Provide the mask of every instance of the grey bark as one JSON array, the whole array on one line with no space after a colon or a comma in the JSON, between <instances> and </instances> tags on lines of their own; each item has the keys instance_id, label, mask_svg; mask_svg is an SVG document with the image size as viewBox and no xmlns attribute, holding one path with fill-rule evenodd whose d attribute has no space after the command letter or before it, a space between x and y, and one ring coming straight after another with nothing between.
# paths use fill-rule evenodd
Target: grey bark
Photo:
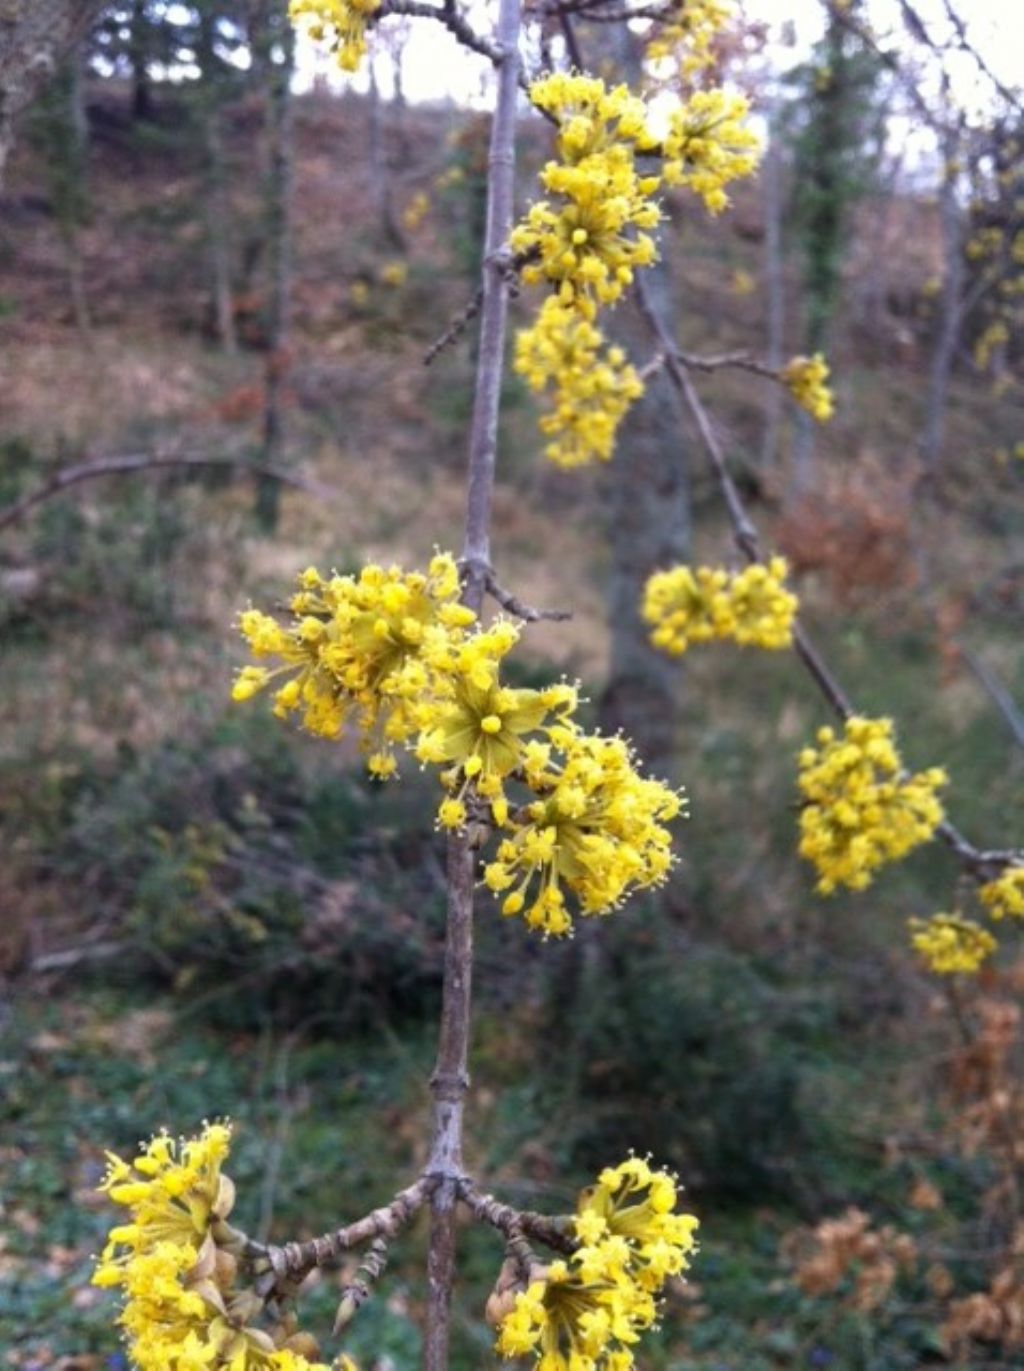
<instances>
[{"instance_id":1,"label":"grey bark","mask_svg":"<svg viewBox=\"0 0 1024 1371\"><path fill-rule=\"evenodd\" d=\"M232 283L228 198L226 193L227 179L213 17L204 11L201 18L199 63L202 73L199 96L203 146L203 198L212 295L217 336L225 352L233 355L237 350Z\"/></svg>"},{"instance_id":2,"label":"grey bark","mask_svg":"<svg viewBox=\"0 0 1024 1371\"><path fill-rule=\"evenodd\" d=\"M63 59L88 28L102 8L103 0L0 0L0 190L3 189L6 165L15 140L17 124L24 112L57 71Z\"/></svg>"},{"instance_id":3,"label":"grey bark","mask_svg":"<svg viewBox=\"0 0 1024 1371\"><path fill-rule=\"evenodd\" d=\"M292 196L294 175L293 118L291 85L294 63L294 36L282 0L272 0L279 23L266 30L266 129L267 147L266 238L269 280L263 425L263 463L280 464L284 435L282 404L290 330L292 271ZM258 489L257 514L264 527L274 529L278 518L279 489L276 483L264 481ZM273 59L273 29L278 29L281 48L276 63Z\"/></svg>"},{"instance_id":4,"label":"grey bark","mask_svg":"<svg viewBox=\"0 0 1024 1371\"><path fill-rule=\"evenodd\" d=\"M940 214L944 263L944 276L940 307L940 321L931 363L920 451L927 475L934 478L938 473L944 445L950 381L958 347L963 316L964 262L964 220L957 193L957 161L961 148L960 128L951 124L944 133L942 142L943 180L940 198Z\"/></svg>"},{"instance_id":5,"label":"grey bark","mask_svg":"<svg viewBox=\"0 0 1024 1371\"><path fill-rule=\"evenodd\" d=\"M785 291L783 249L782 245L783 173L781 143L777 130L770 125L769 139L763 165L762 178L765 231L765 268L767 331L767 364L777 370L783 363L785 320ZM783 411L784 395L781 387L771 384L766 390L761 458L761 466L766 469L774 465L777 459L779 434Z\"/></svg>"}]
</instances>

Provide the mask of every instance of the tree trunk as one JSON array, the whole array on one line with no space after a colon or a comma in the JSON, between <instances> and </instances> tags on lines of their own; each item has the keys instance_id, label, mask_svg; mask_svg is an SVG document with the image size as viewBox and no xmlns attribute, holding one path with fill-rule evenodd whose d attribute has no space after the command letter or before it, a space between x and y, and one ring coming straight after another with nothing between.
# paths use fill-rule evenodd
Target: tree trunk
<instances>
[{"instance_id":1,"label":"tree trunk","mask_svg":"<svg viewBox=\"0 0 1024 1371\"><path fill-rule=\"evenodd\" d=\"M132 74L132 118L136 121L152 121L156 115L148 69L148 57L149 47L146 8L146 0L133 0L129 45L129 58Z\"/></svg>"},{"instance_id":2,"label":"tree trunk","mask_svg":"<svg viewBox=\"0 0 1024 1371\"><path fill-rule=\"evenodd\" d=\"M765 268L767 331L767 363L778 370L783 364L785 318L785 289L782 238L782 182L783 172L781 144L778 132L770 121L770 133L764 161L762 177L765 230ZM761 458L761 465L764 470L771 468L777 460L779 433L783 413L784 395L781 386L769 385L766 392Z\"/></svg>"},{"instance_id":3,"label":"tree trunk","mask_svg":"<svg viewBox=\"0 0 1024 1371\"><path fill-rule=\"evenodd\" d=\"M940 322L931 363L923 431L919 449L929 478L936 478L941 462L945 433L949 388L961 330L964 277L963 232L962 214L957 195L957 161L960 150L960 130L950 126L943 139L944 173L940 201L944 270Z\"/></svg>"},{"instance_id":4,"label":"tree trunk","mask_svg":"<svg viewBox=\"0 0 1024 1371\"><path fill-rule=\"evenodd\" d=\"M271 13L266 16L266 109L267 171L265 208L267 257L269 282L266 317L267 345L264 398L262 460L264 464L281 465L283 438L282 392L286 375L290 322L292 241L291 206L293 180L293 131L291 88L294 60L293 34L284 5L273 0ZM279 512L279 484L272 481L261 481L257 492L257 518L267 531L276 528ZM275 33L281 48L276 61L273 52Z\"/></svg>"},{"instance_id":5,"label":"tree trunk","mask_svg":"<svg viewBox=\"0 0 1024 1371\"><path fill-rule=\"evenodd\" d=\"M17 120L57 71L63 58L84 33L103 7L103 0L0 0L0 191L3 187L6 165L14 143Z\"/></svg>"},{"instance_id":6,"label":"tree trunk","mask_svg":"<svg viewBox=\"0 0 1024 1371\"><path fill-rule=\"evenodd\" d=\"M384 108L372 60L368 65L369 71L369 170L373 194L376 199L380 230L385 241L398 251L404 251L406 244L394 212L393 193L393 179L385 143Z\"/></svg>"},{"instance_id":7,"label":"tree trunk","mask_svg":"<svg viewBox=\"0 0 1024 1371\"><path fill-rule=\"evenodd\" d=\"M202 75L199 96L202 131L204 175L203 200L215 327L219 342L226 353L233 356L237 350L232 281L227 178L222 125L221 101L213 15L204 12L200 20L198 61Z\"/></svg>"}]
</instances>

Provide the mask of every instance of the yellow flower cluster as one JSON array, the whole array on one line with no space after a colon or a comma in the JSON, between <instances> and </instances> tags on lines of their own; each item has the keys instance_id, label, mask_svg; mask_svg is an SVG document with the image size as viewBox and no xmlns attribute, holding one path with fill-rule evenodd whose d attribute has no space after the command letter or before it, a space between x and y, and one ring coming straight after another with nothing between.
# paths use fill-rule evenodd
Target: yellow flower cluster
<instances>
[{"instance_id":1,"label":"yellow flower cluster","mask_svg":"<svg viewBox=\"0 0 1024 1371\"><path fill-rule=\"evenodd\" d=\"M97 1286L120 1289L124 1302L119 1321L126 1335L131 1359L139 1371L326 1371L326 1365L306 1360L316 1344L287 1318L268 1331L253 1325L265 1303L253 1290L237 1287L239 1260L237 1234L225 1223L234 1201L234 1185L220 1169L229 1152L230 1128L221 1124L207 1125L200 1136L177 1144L165 1134L153 1138L130 1164L110 1153L108 1172L101 1188L116 1203L130 1210L130 1222L113 1227L92 1279ZM345 1357L338 1366L353 1371L353 1364Z\"/></svg>"},{"instance_id":2,"label":"yellow flower cluster","mask_svg":"<svg viewBox=\"0 0 1024 1371\"><path fill-rule=\"evenodd\" d=\"M791 646L793 623L798 606L798 598L784 587L789 568L784 558L774 557L766 564L754 564L737 573L718 568L681 566L653 574L646 583L642 612L645 621L652 626L651 643L673 656L682 655L691 644L729 638L741 645L776 650Z\"/></svg>"},{"instance_id":3,"label":"yellow flower cluster","mask_svg":"<svg viewBox=\"0 0 1024 1371\"><path fill-rule=\"evenodd\" d=\"M696 1217L675 1212L677 1196L674 1179L665 1172L653 1171L643 1159L633 1158L602 1173L597 1185L582 1194L574 1223L581 1246L569 1259L531 1268L526 1288L519 1291L501 1323L496 1349L507 1358L533 1354L538 1371L626 1371L635 1365L632 1349L657 1315L656 1297L667 1279L686 1270L695 1247Z\"/></svg>"},{"instance_id":4,"label":"yellow flower cluster","mask_svg":"<svg viewBox=\"0 0 1024 1371\"><path fill-rule=\"evenodd\" d=\"M623 739L581 734L563 727L552 732L553 743L529 743L523 753L524 779L537 798L508 819L511 836L501 840L495 861L486 866L485 882L492 891L506 894L501 908L506 915L523 914L528 927L559 937L573 929L564 891L573 892L583 916L608 913L621 903L628 889L650 887L665 880L672 864L671 835L664 825L681 813L681 797L659 781L640 776Z\"/></svg>"},{"instance_id":5,"label":"yellow flower cluster","mask_svg":"<svg viewBox=\"0 0 1024 1371\"><path fill-rule=\"evenodd\" d=\"M730 204L724 186L754 173L759 162L759 139L743 122L749 114L749 103L743 96L715 88L694 93L681 107L672 112L662 147L664 183L668 186L681 186L689 189L701 199L709 213L718 214Z\"/></svg>"},{"instance_id":6,"label":"yellow flower cluster","mask_svg":"<svg viewBox=\"0 0 1024 1371\"><path fill-rule=\"evenodd\" d=\"M832 418L834 411L833 397L827 381L831 372L822 353L817 353L813 357L799 356L793 358L782 370L781 381L789 389L797 404L819 422L824 423Z\"/></svg>"},{"instance_id":7,"label":"yellow flower cluster","mask_svg":"<svg viewBox=\"0 0 1024 1371\"><path fill-rule=\"evenodd\" d=\"M1024 919L1024 865L1008 865L996 879L982 885L978 893L991 918L997 920L1009 917Z\"/></svg>"},{"instance_id":8,"label":"yellow flower cluster","mask_svg":"<svg viewBox=\"0 0 1024 1371\"><path fill-rule=\"evenodd\" d=\"M938 913L927 920L910 919L912 947L922 955L931 971L937 974L975 973L996 948L996 941L989 932L972 920L953 914Z\"/></svg>"},{"instance_id":9,"label":"yellow flower cluster","mask_svg":"<svg viewBox=\"0 0 1024 1371\"><path fill-rule=\"evenodd\" d=\"M629 889L649 887L665 879L672 862L668 823L682 808L679 796L661 783L638 774L625 741L583 734L573 718L578 703L577 688L563 681L541 689L511 688L500 679L504 659L519 640L519 629L502 619L480 629L474 614L460 604L458 569L449 554L438 554L425 575L370 565L358 576L324 578L312 568L303 573L291 606L294 622L286 627L255 609L241 615L241 629L255 656L282 658L280 667L245 666L232 692L237 700L248 699L281 674L287 678L273 696L278 718L297 714L312 732L335 739L353 719L374 775L383 778L397 771L396 745L410 749L422 763L438 767L446 793L437 815L442 828L457 829L489 812L493 827L504 832L495 861L487 869L487 883L493 891L510 891L503 904L506 915L523 912L529 927L560 936L572 930L564 891L573 893L583 914L605 913L620 904ZM525 791L524 803L512 811L506 787L511 783Z\"/></svg>"},{"instance_id":10,"label":"yellow flower cluster","mask_svg":"<svg viewBox=\"0 0 1024 1371\"><path fill-rule=\"evenodd\" d=\"M622 85L609 90L599 78L555 73L536 82L530 88L532 103L558 120L556 147L559 160L546 163L540 181L556 203L545 200L532 204L525 221L511 233L511 250L528 258L522 277L529 283L547 280L557 287L561 300L592 320L598 305L615 302L632 280L635 268L652 263L656 257L655 241L647 231L660 223L660 209L650 197L660 184L658 176L642 176L636 167L636 153L657 146L647 124L645 103Z\"/></svg>"},{"instance_id":11,"label":"yellow flower cluster","mask_svg":"<svg viewBox=\"0 0 1024 1371\"><path fill-rule=\"evenodd\" d=\"M471 790L489 802L494 821L501 827L509 822L509 808L504 786L509 777L523 770L529 747L540 745L535 734L550 737L573 733L569 721L578 701L575 687L563 682L541 689L512 689L501 684L499 673L500 661L518 640L518 631L510 623L500 622L474 638L451 660L450 696L426 707L421 714L423 729L416 744L416 754L422 762L446 767L441 779L451 794L438 813L442 827L460 828L467 819L466 796Z\"/></svg>"},{"instance_id":12,"label":"yellow flower cluster","mask_svg":"<svg viewBox=\"0 0 1024 1371\"><path fill-rule=\"evenodd\" d=\"M292 23L301 26L314 42L324 44L344 71L355 72L367 54L366 29L368 21L380 7L381 0L290 0L289 13Z\"/></svg>"},{"instance_id":13,"label":"yellow flower cluster","mask_svg":"<svg viewBox=\"0 0 1024 1371\"><path fill-rule=\"evenodd\" d=\"M853 889L866 889L880 865L899 859L932 836L944 813L936 792L948 780L942 768L932 768L914 775L906 775L893 740L893 725L889 719L847 718L841 738L830 727L819 730L816 748L806 747L799 755L799 784L804 802L800 818L800 855L814 864L820 876L816 888L821 894L830 894L841 884Z\"/></svg>"},{"instance_id":14,"label":"yellow flower cluster","mask_svg":"<svg viewBox=\"0 0 1024 1371\"><path fill-rule=\"evenodd\" d=\"M661 221L661 211L653 196L663 184L688 186L716 211L725 205L724 184L754 169L756 138L742 126L746 103L719 90L698 93L672 115L663 145L652 134L647 105L624 85L609 88L601 79L578 74L553 74L532 83L531 101L557 123L556 158L546 164L540 178L548 197L532 205L509 239L527 284L546 283L553 291L533 326L519 333L516 366L534 391L550 394L549 406L541 419L542 432L552 436L546 455L557 464L569 467L610 458L617 427L631 404L643 391L642 382L619 348L608 348L595 322L599 308L616 304L639 270L658 258L653 231ZM710 2L693 30L693 55L707 53L701 36L721 7ZM640 154L651 159L650 170L637 165Z\"/></svg>"},{"instance_id":15,"label":"yellow flower cluster","mask_svg":"<svg viewBox=\"0 0 1024 1371\"><path fill-rule=\"evenodd\" d=\"M288 676L274 694L274 712L281 718L298 712L307 731L334 739L354 720L372 773L383 778L397 770L393 745L408 743L420 730L424 700L448 690L448 676L456 659L478 656L469 646L467 629L475 623L475 615L459 603L460 585L456 564L449 554L435 556L426 575L368 564L358 576L323 577L312 567L299 576L300 590L291 598L292 625L284 627L267 614L250 608L240 616L240 629L255 657L282 659L275 669L248 665L240 672L233 691L235 701L249 699L272 680Z\"/></svg>"},{"instance_id":16,"label":"yellow flower cluster","mask_svg":"<svg viewBox=\"0 0 1024 1371\"><path fill-rule=\"evenodd\" d=\"M656 62L673 59L684 77L692 77L712 64L715 59L712 43L733 15L733 5L726 0L675 0L675 4L665 20L654 28L652 36L646 46L646 57Z\"/></svg>"},{"instance_id":17,"label":"yellow flower cluster","mask_svg":"<svg viewBox=\"0 0 1024 1371\"><path fill-rule=\"evenodd\" d=\"M533 326L518 332L516 346L515 369L536 393L552 388L550 406L540 419L541 430L552 439L545 454L557 466L570 468L611 459L617 427L633 401L643 393L643 383L619 346L604 350L605 338L594 324L563 303L557 294L547 297Z\"/></svg>"}]
</instances>

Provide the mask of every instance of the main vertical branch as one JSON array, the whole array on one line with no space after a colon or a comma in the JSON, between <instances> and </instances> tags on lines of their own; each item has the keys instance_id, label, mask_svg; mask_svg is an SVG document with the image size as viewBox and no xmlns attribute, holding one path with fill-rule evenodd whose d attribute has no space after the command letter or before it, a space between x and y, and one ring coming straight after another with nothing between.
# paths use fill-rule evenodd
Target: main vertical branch
<instances>
[{"instance_id":1,"label":"main vertical branch","mask_svg":"<svg viewBox=\"0 0 1024 1371\"><path fill-rule=\"evenodd\" d=\"M487 214L483 268L480 336L468 463L468 481L464 555L467 579L465 599L477 611L482 604L490 561L490 526L507 316L509 264L507 242L512 225L514 195L516 110L518 89L518 41L520 25L520 0L501 0L496 38L501 53L497 99L489 152Z\"/></svg>"},{"instance_id":2,"label":"main vertical branch","mask_svg":"<svg viewBox=\"0 0 1024 1371\"><path fill-rule=\"evenodd\" d=\"M447 860L448 906L441 1022L437 1062L431 1080L434 1108L431 1149L425 1173L433 1180L428 1258L428 1302L423 1365L426 1371L447 1371L451 1298L455 1276L457 1200L463 1173L462 1145L464 1100L469 1086L468 1057L472 979L475 853L467 832L450 836ZM465 603L479 613L482 607L490 570L490 526L508 304L506 247L513 216L520 0L501 0L496 37L499 50L497 99L491 134L478 361L468 460L468 483L464 549Z\"/></svg>"}]
</instances>

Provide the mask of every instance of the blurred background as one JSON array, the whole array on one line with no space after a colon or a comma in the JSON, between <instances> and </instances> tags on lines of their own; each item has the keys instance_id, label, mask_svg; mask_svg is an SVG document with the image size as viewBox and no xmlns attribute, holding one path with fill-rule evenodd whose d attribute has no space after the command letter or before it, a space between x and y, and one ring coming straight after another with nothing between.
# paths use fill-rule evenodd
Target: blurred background
<instances>
[{"instance_id":1,"label":"blurred background","mask_svg":"<svg viewBox=\"0 0 1024 1371\"><path fill-rule=\"evenodd\" d=\"M96 1191L106 1147L125 1152L158 1127L192 1132L205 1116L236 1119L241 1221L260 1236L303 1237L389 1197L421 1163L444 934L443 849L427 781L368 782L355 755L280 726L264 702L230 704L230 678L245 657L233 620L248 603L272 609L305 565L349 571L369 558L412 565L461 541L463 466L474 362L472 330L425 367L422 356L476 290L486 171L487 64L460 56L449 38L388 21L375 36L369 71L346 82L291 40L281 0L130 1L97 10L21 120L0 201L0 1367L86 1371L124 1367L107 1297L87 1283L109 1216ZM654 769L685 785L692 803L671 885L564 945L540 944L481 901L469 1163L503 1197L556 1213L597 1168L634 1148L678 1169L704 1233L692 1281L671 1298L645 1366L683 1371L1024 1365L1024 1125L1019 1014L1024 968L1008 935L997 967L963 990L929 978L908 948L906 919L954 906L959 870L936 844L885 870L867 893L820 898L796 854L796 755L827 715L793 657L709 645L671 663L648 648L635 608L645 576L671 561L729 562L731 537L698 444L656 380L608 469L563 473L543 462L532 396L510 374L503 409L494 539L501 579L530 603L572 609L572 622L528 629L519 683L580 676L594 720L627 728ZM833 366L837 417L815 427L770 383L737 371L710 374L700 387L766 542L789 557L808 620L861 711L895 717L907 765L949 768L948 811L978 846L1018 845L1024 835L1024 398L1024 184L1020 17L1003 5L806 4L750 6L720 46L722 78L750 93L767 147L761 171L719 220L675 192L657 294L690 352L749 349L775 363L822 348ZM418 1364L422 1235L407 1238L345 1345L365 1368ZM488 1233L466 1233L454 1368L494 1364L481 1309L501 1258ZM523 113L520 208L549 149L548 129ZM655 351L625 306L618 324L638 366ZM312 1304L328 1326L336 1280L322 1276ZM595 68L607 54L601 25L580 28ZM535 10L536 61L561 42Z\"/></svg>"}]
</instances>

